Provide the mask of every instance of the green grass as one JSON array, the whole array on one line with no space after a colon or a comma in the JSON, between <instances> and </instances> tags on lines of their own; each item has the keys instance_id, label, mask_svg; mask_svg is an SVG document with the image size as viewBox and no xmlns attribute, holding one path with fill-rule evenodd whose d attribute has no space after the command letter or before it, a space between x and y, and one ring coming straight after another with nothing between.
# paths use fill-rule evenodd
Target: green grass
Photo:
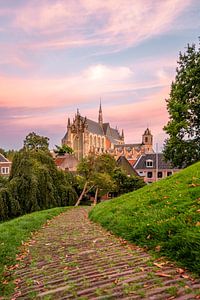
<instances>
[{"instance_id":1,"label":"green grass","mask_svg":"<svg viewBox=\"0 0 200 300\"><path fill-rule=\"evenodd\" d=\"M164 255L169 257L195 273L200 274L200 161L176 174L160 181L133 192L121 196L112 200L98 204L90 213L90 219L99 223L115 234L122 237L127 240L139 245L158 252L158 255Z\"/></svg>"},{"instance_id":2,"label":"green grass","mask_svg":"<svg viewBox=\"0 0 200 300\"><path fill-rule=\"evenodd\" d=\"M4 294L10 293L12 289L12 283L7 284L3 284L6 279L4 276L5 266L10 266L16 264L16 256L19 252L19 248L22 244L26 240L31 237L31 233L40 228L46 221L50 219L69 209L69 207L58 207L60 208L55 208L37 212L31 213L15 219L6 222L0 223L0 296Z\"/></svg>"}]
</instances>

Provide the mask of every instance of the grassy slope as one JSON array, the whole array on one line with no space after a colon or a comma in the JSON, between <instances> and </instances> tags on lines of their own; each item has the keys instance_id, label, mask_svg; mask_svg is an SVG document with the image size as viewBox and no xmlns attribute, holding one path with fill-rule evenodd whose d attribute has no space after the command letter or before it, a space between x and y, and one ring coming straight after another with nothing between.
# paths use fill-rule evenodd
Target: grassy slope
<instances>
[{"instance_id":1,"label":"grassy slope","mask_svg":"<svg viewBox=\"0 0 200 300\"><path fill-rule=\"evenodd\" d=\"M200 161L177 174L150 185L139 190L124 195L108 202L101 203L94 208L90 213L90 218L99 223L119 236L144 247L158 251L160 255L165 255L175 260L192 271L200 274Z\"/></svg>"},{"instance_id":2,"label":"grassy slope","mask_svg":"<svg viewBox=\"0 0 200 300\"><path fill-rule=\"evenodd\" d=\"M10 287L1 283L6 280L3 277L4 266L7 265L7 266L12 265L16 263L16 255L19 251L19 247L21 246L22 242L27 240L31 236L31 232L32 232L38 229L48 220L61 213L65 211L69 208L68 207L62 208L64 207L58 207L60 208L55 208L42 211L36 212L29 214L23 216L6 222L0 223L0 296L1 292L5 292L5 288L9 292Z\"/></svg>"}]
</instances>

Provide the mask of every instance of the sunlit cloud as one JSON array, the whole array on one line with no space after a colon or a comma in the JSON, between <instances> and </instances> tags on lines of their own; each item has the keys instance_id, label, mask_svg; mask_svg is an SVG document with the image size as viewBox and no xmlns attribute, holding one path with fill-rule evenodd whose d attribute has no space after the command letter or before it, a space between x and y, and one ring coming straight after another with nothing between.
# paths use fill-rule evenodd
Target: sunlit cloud
<instances>
[{"instance_id":1,"label":"sunlit cloud","mask_svg":"<svg viewBox=\"0 0 200 300\"><path fill-rule=\"evenodd\" d=\"M15 17L13 21L13 26L29 34L34 33L33 40L36 41L28 44L25 42L23 46L39 48L63 48L87 45L112 46L115 51L117 46L119 49L137 44L144 40L167 31L173 28L177 18L182 11L186 9L193 0L171 0L161 1L137 0L133 2L132 0L116 0L99 1L95 0L65 1L53 1L55 2L34 0L21 7L15 11ZM37 38L40 34L43 38Z\"/></svg>"},{"instance_id":2,"label":"sunlit cloud","mask_svg":"<svg viewBox=\"0 0 200 300\"><path fill-rule=\"evenodd\" d=\"M0 77L0 83L1 87L0 96L0 106L37 107L44 107L49 106L56 107L60 105L79 103L87 101L91 101L91 99L98 96L98 98L102 95L113 93L141 90L153 88L158 88L169 84L169 78L168 73L158 68L153 79L149 81L149 79L138 82L137 79L137 70L133 71L129 67L121 66L117 67L99 64L90 66L79 73L71 76L58 78L50 78L52 79L44 78L28 79L20 78Z\"/></svg>"}]
</instances>

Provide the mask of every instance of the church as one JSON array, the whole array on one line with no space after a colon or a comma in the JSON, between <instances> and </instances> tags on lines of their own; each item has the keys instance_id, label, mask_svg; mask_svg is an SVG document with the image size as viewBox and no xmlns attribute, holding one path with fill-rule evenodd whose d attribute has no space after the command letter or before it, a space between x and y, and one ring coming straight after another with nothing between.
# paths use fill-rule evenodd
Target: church
<instances>
[{"instance_id":1,"label":"church","mask_svg":"<svg viewBox=\"0 0 200 300\"><path fill-rule=\"evenodd\" d=\"M121 134L118 129L112 128L109 123L103 123L103 117L102 108L100 103L98 118L98 122L91 120L86 117L81 116L78 109L75 117L72 121L68 117L67 131L65 135L62 140L62 144L70 146L74 151L74 155L79 161L86 156L90 154L94 154L97 155L103 153L108 153L114 156L116 160L121 156L125 156L128 161L133 165L137 159L140 155L150 153L154 153L153 148L153 137L150 130L147 128L142 136L142 140L141 143L133 144L125 144L124 132L122 129Z\"/></svg>"}]
</instances>

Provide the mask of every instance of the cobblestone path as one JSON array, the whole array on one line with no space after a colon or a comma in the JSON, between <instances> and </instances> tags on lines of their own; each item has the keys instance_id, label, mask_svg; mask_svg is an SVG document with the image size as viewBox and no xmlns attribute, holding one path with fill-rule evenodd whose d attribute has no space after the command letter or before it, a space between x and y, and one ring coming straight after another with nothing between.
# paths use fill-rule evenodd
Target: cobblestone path
<instances>
[{"instance_id":1,"label":"cobblestone path","mask_svg":"<svg viewBox=\"0 0 200 300\"><path fill-rule=\"evenodd\" d=\"M23 252L27 253L15 273L16 289L12 299L43 299L47 300L54 299L58 300L71 299L93 299L97 300L104 299L177 299L181 300L192 299L200 299L200 280L192 279L185 271L162 259L153 259L150 255L140 248L129 244L115 237L103 229L98 225L90 222L87 216L89 208L79 207L70 210L53 219L45 226L33 236L31 241L25 244Z\"/></svg>"}]
</instances>

